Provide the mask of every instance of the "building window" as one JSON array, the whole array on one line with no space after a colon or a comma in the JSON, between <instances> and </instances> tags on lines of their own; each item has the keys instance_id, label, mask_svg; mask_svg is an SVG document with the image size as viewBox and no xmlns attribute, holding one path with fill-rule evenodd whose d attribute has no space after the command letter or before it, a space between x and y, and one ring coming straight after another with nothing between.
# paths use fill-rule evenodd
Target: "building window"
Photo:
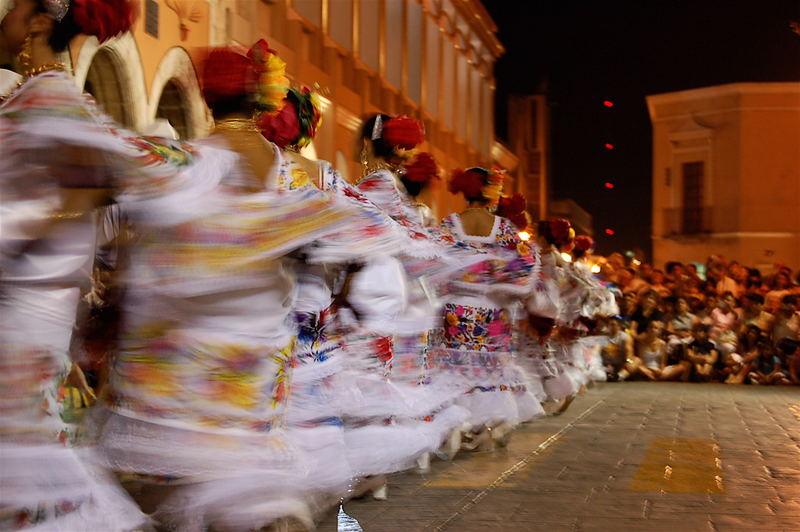
<instances>
[{"instance_id":1,"label":"building window","mask_svg":"<svg viewBox=\"0 0 800 532\"><path fill-rule=\"evenodd\" d=\"M348 51L353 51L353 0L339 0L335 2L331 2L331 8L329 14L329 33L332 39Z\"/></svg>"},{"instance_id":2,"label":"building window","mask_svg":"<svg viewBox=\"0 0 800 532\"><path fill-rule=\"evenodd\" d=\"M440 57L441 35L438 25L430 19L427 19L425 23L427 32L426 39L426 106L429 113L434 117L440 117L438 105L439 101Z\"/></svg>"},{"instance_id":3,"label":"building window","mask_svg":"<svg viewBox=\"0 0 800 532\"><path fill-rule=\"evenodd\" d=\"M159 18L159 4L154 0L147 0L145 6L145 32L153 37L158 38L159 36L158 26Z\"/></svg>"},{"instance_id":4,"label":"building window","mask_svg":"<svg viewBox=\"0 0 800 532\"><path fill-rule=\"evenodd\" d=\"M378 22L380 15L380 6L379 2L372 0L360 0L359 9L359 59L367 66L376 72L379 70L379 45Z\"/></svg>"},{"instance_id":5,"label":"building window","mask_svg":"<svg viewBox=\"0 0 800 532\"><path fill-rule=\"evenodd\" d=\"M682 229L683 234L696 234L704 231L703 208L704 162L690 162L682 164L683 192Z\"/></svg>"},{"instance_id":6,"label":"building window","mask_svg":"<svg viewBox=\"0 0 800 532\"><path fill-rule=\"evenodd\" d=\"M412 101L419 104L421 100L422 82L422 61L421 59L423 39L421 34L423 30L423 13L421 4L415 1L407 2L407 27L406 31L408 60L407 67L407 78L408 84L407 89L408 95Z\"/></svg>"}]
</instances>

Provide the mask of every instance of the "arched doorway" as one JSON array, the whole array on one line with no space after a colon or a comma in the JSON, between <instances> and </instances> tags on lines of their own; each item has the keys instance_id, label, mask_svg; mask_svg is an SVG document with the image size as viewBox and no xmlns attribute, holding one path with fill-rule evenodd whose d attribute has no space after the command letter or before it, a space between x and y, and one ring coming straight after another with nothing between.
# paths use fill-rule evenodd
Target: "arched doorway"
<instances>
[{"instance_id":1,"label":"arched doorway","mask_svg":"<svg viewBox=\"0 0 800 532\"><path fill-rule=\"evenodd\" d=\"M186 100L178 84L175 80L171 79L164 86L160 97L156 112L156 117L166 119L175 129L181 139L189 139L193 137L194 133L188 120L185 105Z\"/></svg>"},{"instance_id":2,"label":"arched doorway","mask_svg":"<svg viewBox=\"0 0 800 532\"><path fill-rule=\"evenodd\" d=\"M112 52L101 47L93 57L87 73L84 89L93 96L103 109L114 121L127 127L133 127L132 114L128 108L129 104L123 99L123 92Z\"/></svg>"}]
</instances>

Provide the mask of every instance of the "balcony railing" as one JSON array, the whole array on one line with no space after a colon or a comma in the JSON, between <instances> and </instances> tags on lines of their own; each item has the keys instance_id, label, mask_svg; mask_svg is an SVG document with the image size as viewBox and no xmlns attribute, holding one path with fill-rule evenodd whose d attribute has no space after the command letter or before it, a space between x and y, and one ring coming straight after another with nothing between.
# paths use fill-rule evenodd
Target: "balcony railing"
<instances>
[{"instance_id":1,"label":"balcony railing","mask_svg":"<svg viewBox=\"0 0 800 532\"><path fill-rule=\"evenodd\" d=\"M712 230L712 221L713 211L711 207L694 208L678 207L664 209L664 236L699 235L710 233Z\"/></svg>"}]
</instances>

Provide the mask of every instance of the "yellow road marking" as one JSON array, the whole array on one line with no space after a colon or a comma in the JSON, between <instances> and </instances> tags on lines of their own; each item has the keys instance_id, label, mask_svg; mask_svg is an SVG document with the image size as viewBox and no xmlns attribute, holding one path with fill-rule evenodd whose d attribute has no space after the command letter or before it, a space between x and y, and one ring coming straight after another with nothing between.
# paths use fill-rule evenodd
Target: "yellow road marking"
<instances>
[{"instance_id":1,"label":"yellow road marking","mask_svg":"<svg viewBox=\"0 0 800 532\"><path fill-rule=\"evenodd\" d=\"M722 461L720 457L720 448L716 441L711 439L675 438L655 438L647 449L644 460L638 469L629 487L630 491L648 491L670 493L723 493Z\"/></svg>"}]
</instances>

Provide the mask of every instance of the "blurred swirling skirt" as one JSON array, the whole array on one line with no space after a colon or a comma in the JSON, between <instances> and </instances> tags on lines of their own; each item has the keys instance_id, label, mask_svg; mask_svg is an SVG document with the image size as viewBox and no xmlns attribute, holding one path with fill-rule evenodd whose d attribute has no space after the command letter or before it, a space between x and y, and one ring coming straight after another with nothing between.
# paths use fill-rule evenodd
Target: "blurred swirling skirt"
<instances>
[{"instance_id":1,"label":"blurred swirling skirt","mask_svg":"<svg viewBox=\"0 0 800 532\"><path fill-rule=\"evenodd\" d=\"M539 400L528 390L528 379L523 369L516 364L512 351L511 321L508 311L503 308L477 307L461 304L447 303L444 308L443 331L439 348L433 353L438 370L459 378L463 393L455 403L470 411L469 422L475 427L505 423L515 424L531 420L544 414Z\"/></svg>"},{"instance_id":2,"label":"blurred swirling skirt","mask_svg":"<svg viewBox=\"0 0 800 532\"><path fill-rule=\"evenodd\" d=\"M65 425L61 420L55 400L59 381L69 364L67 355L79 292L77 288L6 285L0 313L3 317L0 327L0 472L0 530L128 531L143 523L146 518L115 482L91 464L92 449L71 448L56 442Z\"/></svg>"},{"instance_id":3,"label":"blurred swirling skirt","mask_svg":"<svg viewBox=\"0 0 800 532\"><path fill-rule=\"evenodd\" d=\"M302 498L308 477L308 460L289 437L285 419L293 361L294 340L283 346L271 346L253 337L238 337L201 330L173 328L170 324L155 320L140 325L124 343L110 370L106 408L97 414L100 444L109 466L117 471L151 476L153 480L174 485L173 493L161 502L155 515L162 523L193 531L209 525L228 530L247 530L260 527L287 514L290 503Z\"/></svg>"}]
</instances>

